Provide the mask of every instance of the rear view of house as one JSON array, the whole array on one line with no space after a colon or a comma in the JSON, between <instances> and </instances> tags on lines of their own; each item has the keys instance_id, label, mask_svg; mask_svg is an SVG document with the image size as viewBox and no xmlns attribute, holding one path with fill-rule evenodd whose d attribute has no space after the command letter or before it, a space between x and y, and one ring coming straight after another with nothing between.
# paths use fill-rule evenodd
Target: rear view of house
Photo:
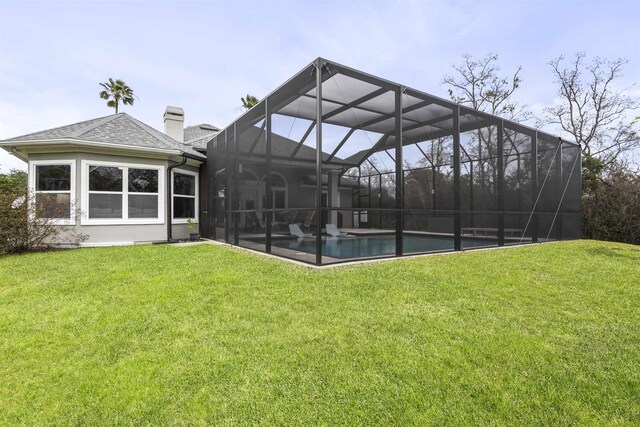
<instances>
[{"instance_id":1,"label":"rear view of house","mask_svg":"<svg viewBox=\"0 0 640 427\"><path fill-rule=\"evenodd\" d=\"M1 141L0 146L29 163L30 186L38 204L49 209L61 226L72 227L88 237L85 245L106 245L166 241L187 237L187 219L197 222L203 237L318 265L353 260L580 238L581 220L580 189L580 147L545 132L478 111L432 95L318 58L224 129L205 124L184 128L184 110L168 106L164 114L164 134L123 113ZM302 238L290 235L291 224L300 227ZM327 223L335 233L325 237Z\"/></svg>"}]
</instances>

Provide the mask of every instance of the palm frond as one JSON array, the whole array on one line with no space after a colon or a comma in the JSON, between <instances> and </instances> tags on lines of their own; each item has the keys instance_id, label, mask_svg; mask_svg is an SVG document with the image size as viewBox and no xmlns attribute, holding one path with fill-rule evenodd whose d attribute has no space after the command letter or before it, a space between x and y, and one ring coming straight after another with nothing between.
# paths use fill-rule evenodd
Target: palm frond
<instances>
[{"instance_id":1,"label":"palm frond","mask_svg":"<svg viewBox=\"0 0 640 427\"><path fill-rule=\"evenodd\" d=\"M134 101L136 97L133 91L123 80L110 78L109 77L108 82L98 83L105 89L99 93L100 98L108 100L107 106L113 108L118 112L118 108L120 101L124 105L133 105Z\"/></svg>"}]
</instances>

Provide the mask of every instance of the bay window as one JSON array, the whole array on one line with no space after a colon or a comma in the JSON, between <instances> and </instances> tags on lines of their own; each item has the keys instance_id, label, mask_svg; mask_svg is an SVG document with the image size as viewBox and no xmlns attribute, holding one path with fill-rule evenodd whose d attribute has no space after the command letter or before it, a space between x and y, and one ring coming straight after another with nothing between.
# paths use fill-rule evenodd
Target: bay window
<instances>
[{"instance_id":1,"label":"bay window","mask_svg":"<svg viewBox=\"0 0 640 427\"><path fill-rule=\"evenodd\" d=\"M154 224L164 222L163 213L163 168L159 166L83 161L87 205L85 209L88 217L82 223L89 224Z\"/></svg>"}]
</instances>

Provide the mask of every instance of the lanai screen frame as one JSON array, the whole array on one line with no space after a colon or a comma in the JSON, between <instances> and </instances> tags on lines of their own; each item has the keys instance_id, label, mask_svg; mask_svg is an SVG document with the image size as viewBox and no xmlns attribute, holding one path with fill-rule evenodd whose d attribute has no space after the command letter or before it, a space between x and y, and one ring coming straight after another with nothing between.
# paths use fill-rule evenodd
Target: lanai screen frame
<instances>
[{"instance_id":1,"label":"lanai screen frame","mask_svg":"<svg viewBox=\"0 0 640 427\"><path fill-rule=\"evenodd\" d=\"M452 165L453 170L453 250L462 251L462 216L460 187L461 169L461 133L473 131L485 126L495 126L497 130L497 246L505 246L504 153L504 130L510 130L531 137L531 195L540 198L539 158L538 153L539 144L544 143L555 148L554 184L564 190L553 219L556 240L562 240L562 200L574 173L573 167L565 187L563 167L563 146L575 151L574 166L581 161L581 151L579 146L542 131L452 102L351 68L322 58L318 58L307 66L220 132L207 144L207 202L203 234L209 238L218 238L215 216L225 215L224 242L238 245L237 218L241 211L238 200L227 196L223 210L217 203L219 182L215 182L221 171L226 171L224 186L226 191L234 190L229 171L236 175L239 170L239 134L262 122L258 138L263 139L266 176L271 177L273 173L272 164L272 116L305 97L310 98L309 92L315 89L315 117L289 158L294 163L298 151L315 129L315 216L320 219L324 211L337 210L331 206L322 208L323 168L338 168L343 173L350 168L359 167L374 153L390 149L395 151L395 177L403 177L395 180L395 256L403 256L404 222L404 192L403 146L442 137L451 137L453 141ZM375 119L365 123L336 123L335 118L332 124L349 128L348 133L332 153L323 153L322 124L342 113L361 108L363 103L387 92L394 92L393 113L385 112L382 120ZM390 122L393 118L393 123L371 149L356 154L345 160L336 158L336 154L357 128L366 130L369 123ZM439 106L451 110L451 114L414 124L413 128L426 128L449 119L452 123L451 130L442 129L422 139L403 137L412 127L402 123L410 111L431 105ZM377 87L369 93L349 102L323 98L323 83L338 74ZM264 252L272 253L272 219L275 212L271 198L266 196L266 203L262 210L266 215ZM322 221L315 220L315 265L322 265ZM531 243L540 242L538 232L538 212L534 208L527 224L531 233ZM310 119L309 115L298 114L289 107L283 114L293 118ZM421 100L418 104L403 107L403 96ZM271 194L271 178L264 179L265 194ZM339 108L323 113L325 104L340 104ZM461 123L461 116L473 116L480 120ZM237 183L233 195L238 195ZM235 231L229 228L234 223Z\"/></svg>"}]
</instances>

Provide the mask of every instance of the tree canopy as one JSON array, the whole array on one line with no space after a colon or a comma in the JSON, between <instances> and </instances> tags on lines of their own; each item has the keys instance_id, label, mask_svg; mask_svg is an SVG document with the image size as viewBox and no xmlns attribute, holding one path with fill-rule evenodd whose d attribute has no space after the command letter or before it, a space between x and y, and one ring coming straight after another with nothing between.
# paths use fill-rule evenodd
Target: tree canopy
<instances>
[{"instance_id":1,"label":"tree canopy","mask_svg":"<svg viewBox=\"0 0 640 427\"><path fill-rule=\"evenodd\" d=\"M259 100L255 96L248 94L246 96L241 98L242 106L243 109L248 110L250 109L257 104L258 104Z\"/></svg>"},{"instance_id":2,"label":"tree canopy","mask_svg":"<svg viewBox=\"0 0 640 427\"><path fill-rule=\"evenodd\" d=\"M99 83L104 89L98 93L101 99L107 100L107 106L115 109L115 113L118 113L120 102L124 105L133 105L135 98L134 92L124 81L117 79L109 78L107 82Z\"/></svg>"}]
</instances>

